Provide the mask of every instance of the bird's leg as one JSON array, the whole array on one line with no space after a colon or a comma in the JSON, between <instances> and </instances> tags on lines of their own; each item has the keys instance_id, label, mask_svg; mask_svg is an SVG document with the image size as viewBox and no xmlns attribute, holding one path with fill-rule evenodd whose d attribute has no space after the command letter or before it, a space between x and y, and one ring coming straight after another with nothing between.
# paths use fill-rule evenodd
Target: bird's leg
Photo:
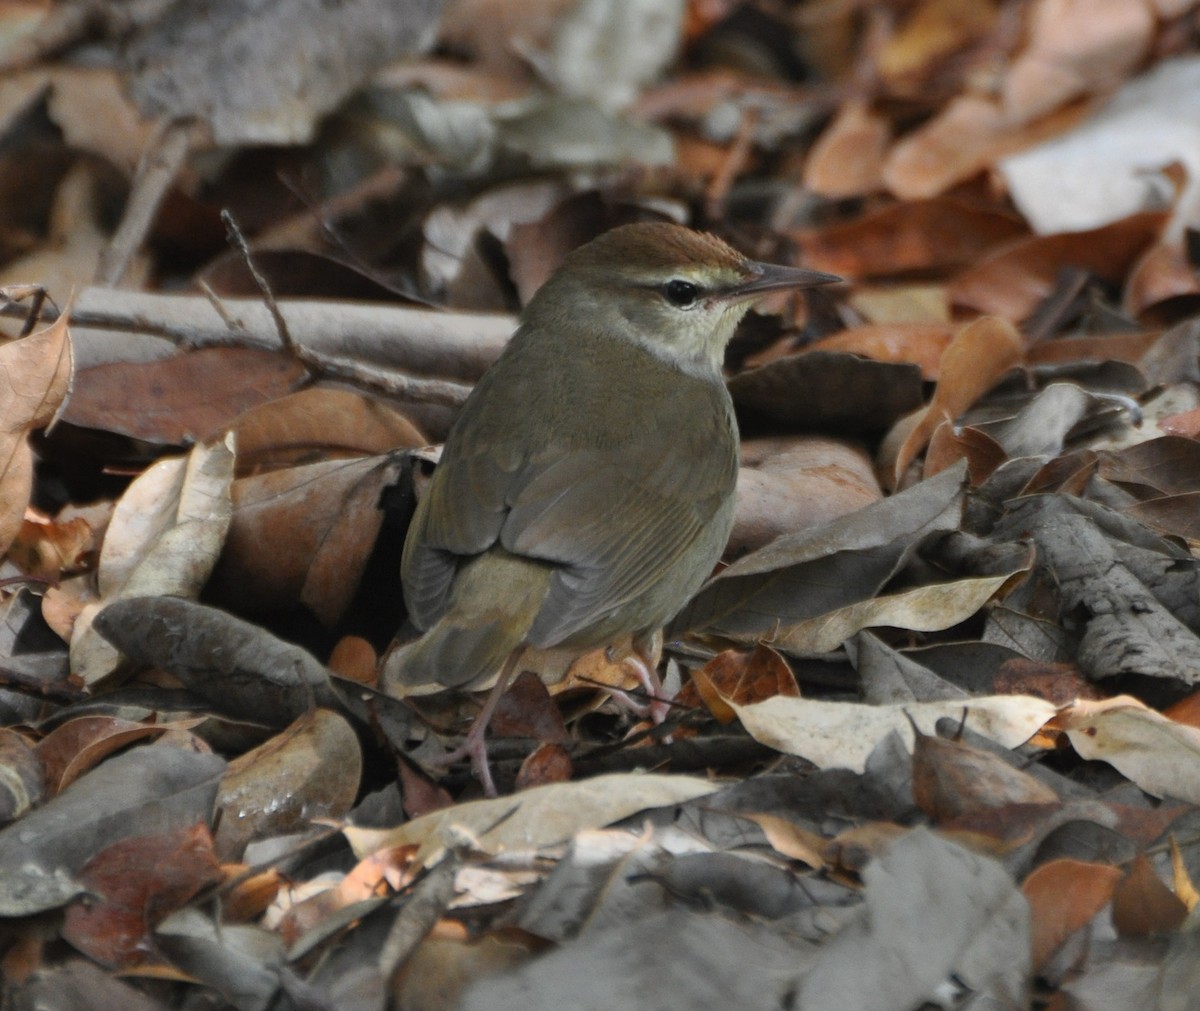
<instances>
[{"instance_id":1,"label":"bird's leg","mask_svg":"<svg viewBox=\"0 0 1200 1011\"><path fill-rule=\"evenodd\" d=\"M522 647L511 653L489 693L482 708L473 721L461 746L427 763L433 765L445 767L465 757L470 758L473 771L483 787L486 796L493 797L498 795L488 762L486 740L486 729L524 651Z\"/></svg>"},{"instance_id":2,"label":"bird's leg","mask_svg":"<svg viewBox=\"0 0 1200 1011\"><path fill-rule=\"evenodd\" d=\"M664 697L662 683L658 676L654 658L661 643L658 631L652 633L635 635L632 642L632 655L624 658L622 664L630 669L650 700L646 706L638 705L623 692L613 691L612 695L641 718L649 718L656 726L664 721L671 708L670 700Z\"/></svg>"}]
</instances>

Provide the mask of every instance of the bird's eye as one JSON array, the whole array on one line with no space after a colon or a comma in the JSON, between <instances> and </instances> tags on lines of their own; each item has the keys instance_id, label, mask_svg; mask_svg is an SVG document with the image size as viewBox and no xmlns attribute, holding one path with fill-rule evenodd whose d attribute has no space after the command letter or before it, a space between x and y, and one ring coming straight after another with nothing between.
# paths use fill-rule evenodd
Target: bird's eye
<instances>
[{"instance_id":1,"label":"bird's eye","mask_svg":"<svg viewBox=\"0 0 1200 1011\"><path fill-rule=\"evenodd\" d=\"M689 308L694 305L700 295L700 289L696 284L682 279L672 279L664 285L662 292L667 301L679 308Z\"/></svg>"}]
</instances>

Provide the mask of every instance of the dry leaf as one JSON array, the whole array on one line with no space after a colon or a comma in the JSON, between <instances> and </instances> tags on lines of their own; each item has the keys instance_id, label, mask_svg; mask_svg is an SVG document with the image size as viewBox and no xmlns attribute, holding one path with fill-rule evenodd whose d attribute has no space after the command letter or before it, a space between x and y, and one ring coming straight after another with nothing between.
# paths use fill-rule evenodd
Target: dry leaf
<instances>
[{"instance_id":1,"label":"dry leaf","mask_svg":"<svg viewBox=\"0 0 1200 1011\"><path fill-rule=\"evenodd\" d=\"M1076 931L1085 926L1109 901L1121 875L1119 868L1093 863L1064 859L1050 861L1037 868L1022 884L1022 890L1030 904L1033 924L1033 964L1035 968L1043 967L1057 949Z\"/></svg>"},{"instance_id":2,"label":"dry leaf","mask_svg":"<svg viewBox=\"0 0 1200 1011\"><path fill-rule=\"evenodd\" d=\"M1173 797L1200 804L1200 730L1173 721L1128 695L1111 699L1098 701L1079 701L1059 715L1055 722L1067 735L1076 751L1085 759L1105 761L1147 792L1159 797Z\"/></svg>"},{"instance_id":3,"label":"dry leaf","mask_svg":"<svg viewBox=\"0 0 1200 1011\"><path fill-rule=\"evenodd\" d=\"M564 842L583 829L604 826L643 810L671 804L677 804L709 794L718 787L704 780L683 776L614 774L601 776L581 782L559 783L533 788L517 796L470 802L417 818L395 829L375 830L348 828L344 831L356 854L361 857L379 849L414 844L420 846L415 860L424 867L434 864L457 839L470 839L472 845L496 854L510 849L546 846Z\"/></svg>"},{"instance_id":4,"label":"dry leaf","mask_svg":"<svg viewBox=\"0 0 1200 1011\"><path fill-rule=\"evenodd\" d=\"M1023 342L1016 328L1002 318L982 317L959 330L943 354L939 367L939 381L933 397L916 426L909 431L898 451L891 471L894 481L898 484L910 464L943 421L953 422L1022 358Z\"/></svg>"},{"instance_id":5,"label":"dry leaf","mask_svg":"<svg viewBox=\"0 0 1200 1011\"><path fill-rule=\"evenodd\" d=\"M71 391L74 371L74 354L65 313L52 326L22 339L0 346L0 375L4 396L0 398L0 507L0 556L6 551L17 535L32 490L33 468L27 436L30 431L50 425Z\"/></svg>"},{"instance_id":6,"label":"dry leaf","mask_svg":"<svg viewBox=\"0 0 1200 1011\"><path fill-rule=\"evenodd\" d=\"M881 706L778 697L747 706L732 705L746 730L759 742L789 754L799 755L821 768L848 768L861 774L872 751L889 733L898 733L910 751L914 743L913 723L924 733L934 734L937 721L944 717L961 720L973 730L1010 749L1025 742L1056 713L1056 706L1029 696L992 696L975 698Z\"/></svg>"},{"instance_id":7,"label":"dry leaf","mask_svg":"<svg viewBox=\"0 0 1200 1011\"><path fill-rule=\"evenodd\" d=\"M113 674L120 660L117 651L91 628L96 615L113 600L149 595L175 594L189 597L198 595L212 571L230 523L232 508L229 496L234 467L232 436L223 442L197 447L186 457L164 460L152 466L129 487L116 509L105 538L98 575L102 599L86 606L74 623L71 642L72 669L85 683L93 684Z\"/></svg>"}]
</instances>

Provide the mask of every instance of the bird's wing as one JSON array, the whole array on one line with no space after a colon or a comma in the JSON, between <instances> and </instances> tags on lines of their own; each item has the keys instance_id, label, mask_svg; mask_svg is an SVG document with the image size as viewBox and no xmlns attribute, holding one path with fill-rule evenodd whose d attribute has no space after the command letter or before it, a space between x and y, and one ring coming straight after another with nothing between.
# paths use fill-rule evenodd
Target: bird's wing
<instances>
[{"instance_id":1,"label":"bird's wing","mask_svg":"<svg viewBox=\"0 0 1200 1011\"><path fill-rule=\"evenodd\" d=\"M625 449L581 450L555 461L528 478L515 499L501 532L501 544L515 554L550 561L559 566L534 629L536 644L554 646L641 596L675 566L704 530L731 493L736 479L736 461L725 440L705 447L676 446L664 440ZM646 615L648 625L666 620L670 615Z\"/></svg>"},{"instance_id":2,"label":"bird's wing","mask_svg":"<svg viewBox=\"0 0 1200 1011\"><path fill-rule=\"evenodd\" d=\"M427 629L446 611L455 577L464 559L480 554L497 543L508 512L506 501L516 470L494 455L479 453L444 460L437 468L413 518L404 548L402 575L406 605L411 618L419 628Z\"/></svg>"}]
</instances>

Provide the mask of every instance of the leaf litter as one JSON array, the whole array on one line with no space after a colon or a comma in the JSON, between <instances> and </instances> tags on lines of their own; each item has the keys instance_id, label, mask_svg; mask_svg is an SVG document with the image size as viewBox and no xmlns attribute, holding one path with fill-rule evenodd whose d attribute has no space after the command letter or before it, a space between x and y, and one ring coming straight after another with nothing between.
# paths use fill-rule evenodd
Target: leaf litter
<instances>
[{"instance_id":1,"label":"leaf litter","mask_svg":"<svg viewBox=\"0 0 1200 1011\"><path fill-rule=\"evenodd\" d=\"M0 356L0 911L2 1003L16 1007L613 1007L1132 1007L1187 994L1196 964L1187 924L1198 898L1200 586L1195 140L1178 118L1198 61L1194 0L1097 3L918 0L908 5L451 1L260 8L229 0L199 15L179 4L80 19L70 3L4 11L0 226L6 321ZM540 655L527 666L566 675L551 693L527 676L503 699L490 750L505 796L485 801L463 766L439 764L479 705L452 692L398 700L376 690L378 659L405 628L397 572L405 528L459 405L508 337L518 310L570 249L620 222L667 219L716 231L752 255L846 275L844 287L778 301L748 320L730 348L728 378L744 438L737 522L723 565L669 626L660 665L674 704L662 728L612 706L600 684L636 695L625 641L586 656Z\"/></svg>"}]
</instances>

